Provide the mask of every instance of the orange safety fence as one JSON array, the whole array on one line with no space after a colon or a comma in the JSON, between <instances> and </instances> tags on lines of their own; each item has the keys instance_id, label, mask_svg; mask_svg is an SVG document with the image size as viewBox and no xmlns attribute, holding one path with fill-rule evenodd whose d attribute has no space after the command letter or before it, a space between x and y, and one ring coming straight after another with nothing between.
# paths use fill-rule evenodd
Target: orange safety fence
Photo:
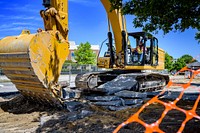
<instances>
[{"instance_id":1,"label":"orange safety fence","mask_svg":"<svg viewBox=\"0 0 200 133\"><path fill-rule=\"evenodd\" d=\"M177 110L182 112L186 115L185 120L183 120L181 125L177 132L178 133L184 132L183 131L187 122L194 118L199 119L200 121L200 116L196 113L196 109L197 109L200 98L200 95L198 95L198 97L195 102L192 108L193 109L187 110L183 109L177 106L177 102L181 100L183 96L185 90L190 86L192 81L193 81L194 77L200 74L200 69L196 70L192 70L186 67L184 67L173 76L177 76L177 74L181 72L188 71L193 72L192 77L190 77L189 82L184 84L175 83L173 80L170 80L166 87L166 90L163 90L160 94L156 96L151 99L146 103L133 115L124 122L119 125L113 132L113 133L117 133L124 126L134 122L141 124L144 128L145 126L145 133L150 133L154 132L163 133L165 132L159 128L159 126L165 117L168 112L172 110ZM164 105L164 109L165 108L161 115L161 116L156 122L149 124L148 124L141 119L139 117L142 111L146 108L154 103L158 103ZM159 96L165 93L165 91L169 89L170 86L179 86L183 88L183 90L175 100L171 102L166 102L159 100ZM200 92L200 89L197 90Z\"/></svg>"}]
</instances>

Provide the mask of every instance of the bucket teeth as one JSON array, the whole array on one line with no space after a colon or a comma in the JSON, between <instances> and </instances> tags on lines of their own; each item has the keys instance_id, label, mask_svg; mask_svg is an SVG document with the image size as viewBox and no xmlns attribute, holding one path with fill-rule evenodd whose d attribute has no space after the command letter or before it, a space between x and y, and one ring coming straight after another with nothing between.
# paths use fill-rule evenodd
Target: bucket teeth
<instances>
[{"instance_id":1,"label":"bucket teeth","mask_svg":"<svg viewBox=\"0 0 200 133\"><path fill-rule=\"evenodd\" d=\"M11 54L5 53L7 54L0 54L0 67L2 68L3 72L12 82L21 93L23 95L29 99L35 100L38 101L52 105L56 106L61 103L59 100L59 98L55 98L52 94L51 90L46 87L38 78L33 69L29 57L28 53L19 53Z\"/></svg>"}]
</instances>

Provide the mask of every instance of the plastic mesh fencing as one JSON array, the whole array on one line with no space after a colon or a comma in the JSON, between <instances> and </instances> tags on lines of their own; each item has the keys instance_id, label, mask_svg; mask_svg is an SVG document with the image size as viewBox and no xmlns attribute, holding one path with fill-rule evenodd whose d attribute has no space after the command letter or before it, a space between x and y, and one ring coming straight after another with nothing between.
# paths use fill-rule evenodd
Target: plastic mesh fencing
<instances>
[{"instance_id":1,"label":"plastic mesh fencing","mask_svg":"<svg viewBox=\"0 0 200 133\"><path fill-rule=\"evenodd\" d=\"M146 103L133 115L124 122L119 125L113 132L113 133L117 133L124 126L134 122L134 123L138 123L142 125L145 129L145 133L151 133L153 132L164 133L164 132L159 126L163 120L166 116L167 113L172 110L175 110L183 112L185 114L185 118L182 122L180 127L177 132L179 133L183 132L184 129L188 121L189 121L195 118L200 120L200 116L196 113L196 109L197 109L200 98L200 95L198 95L197 99L196 99L192 108L193 109L187 110L186 110L177 106L177 102L179 102L182 98L186 89L188 89L189 86L191 86L191 83L195 77L199 74L200 74L200 69L196 70L189 69L186 67L184 67L178 72L173 76L177 76L178 73L188 71L193 73L188 82L183 84L177 83L172 80L171 79L166 87L166 89L161 92L160 93L160 94L156 96L151 99ZM149 106L156 103L158 103L164 106L164 110L162 113L160 118L155 122L148 124L141 119L140 119L139 115ZM179 95L176 99L169 102L160 101L159 96L165 93L171 86L179 86L183 88ZM200 92L200 88L196 89Z\"/></svg>"}]
</instances>

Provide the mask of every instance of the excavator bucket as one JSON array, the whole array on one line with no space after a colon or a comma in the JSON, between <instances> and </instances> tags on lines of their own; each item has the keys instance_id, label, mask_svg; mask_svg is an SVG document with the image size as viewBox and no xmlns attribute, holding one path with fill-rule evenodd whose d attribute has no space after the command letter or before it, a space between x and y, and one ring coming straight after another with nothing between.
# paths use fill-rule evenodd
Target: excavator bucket
<instances>
[{"instance_id":1,"label":"excavator bucket","mask_svg":"<svg viewBox=\"0 0 200 133\"><path fill-rule=\"evenodd\" d=\"M69 44L65 41L59 36L59 32L52 31L42 32L36 34L32 34L28 31L23 31L21 35L18 36L6 37L0 41L0 67L3 71L3 72L11 81L21 93L28 98L35 99L39 101L49 102L51 104L56 104L61 101L62 94L61 87L58 83L58 79L64 62L69 52Z\"/></svg>"}]
</instances>

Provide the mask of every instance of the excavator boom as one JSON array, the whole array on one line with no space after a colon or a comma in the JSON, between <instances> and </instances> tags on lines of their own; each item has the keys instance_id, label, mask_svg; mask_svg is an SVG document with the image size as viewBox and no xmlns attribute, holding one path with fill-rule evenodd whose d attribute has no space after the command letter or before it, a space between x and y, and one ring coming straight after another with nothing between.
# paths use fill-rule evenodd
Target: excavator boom
<instances>
[{"instance_id":1,"label":"excavator boom","mask_svg":"<svg viewBox=\"0 0 200 133\"><path fill-rule=\"evenodd\" d=\"M41 10L40 13L41 17L43 18L45 30L47 31L51 30L55 30L59 31L66 41L68 41L68 0L43 0L43 4L46 8L46 10Z\"/></svg>"},{"instance_id":2,"label":"excavator boom","mask_svg":"<svg viewBox=\"0 0 200 133\"><path fill-rule=\"evenodd\" d=\"M122 51L121 43L122 41L122 34L121 36L122 31L126 30L124 24L126 23L123 23L124 21L123 15L122 15L120 10L112 10L111 12L111 5L109 1L110 0L101 0L102 3L106 11L108 18L108 20L112 27L112 31L114 35L115 45L116 49L116 53L120 53L118 52Z\"/></svg>"}]
</instances>

